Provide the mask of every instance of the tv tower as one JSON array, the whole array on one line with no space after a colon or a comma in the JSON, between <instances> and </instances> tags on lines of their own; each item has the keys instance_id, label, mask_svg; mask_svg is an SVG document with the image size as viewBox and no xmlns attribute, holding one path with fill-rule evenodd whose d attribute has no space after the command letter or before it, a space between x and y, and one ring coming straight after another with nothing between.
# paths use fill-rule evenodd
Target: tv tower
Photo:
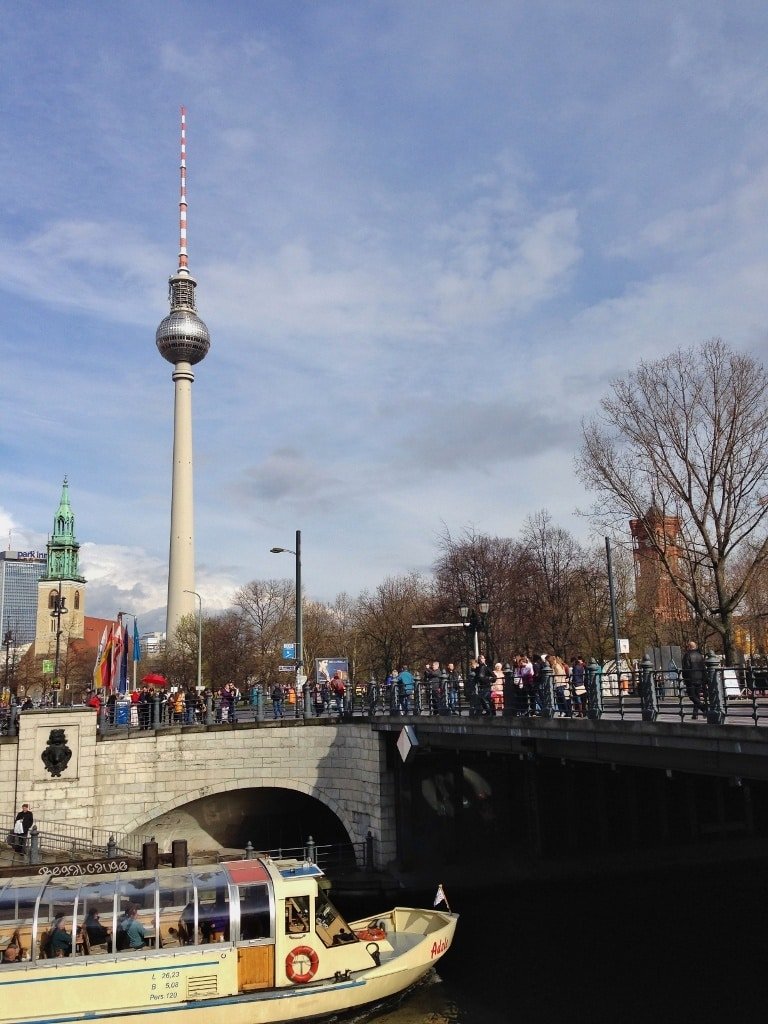
<instances>
[{"instance_id":1,"label":"tv tower","mask_svg":"<svg viewBox=\"0 0 768 1024\"><path fill-rule=\"evenodd\" d=\"M210 345L210 336L207 328L196 312L194 293L197 281L189 274L187 251L186 149L186 109L181 107L180 214L180 243L178 269L169 279L170 313L161 322L156 332L156 345L162 356L175 366L172 376L175 386L171 518L166 629L167 644L172 644L176 629L182 617L195 613L195 577L192 418L192 384L195 378L191 368L207 355Z\"/></svg>"}]
</instances>

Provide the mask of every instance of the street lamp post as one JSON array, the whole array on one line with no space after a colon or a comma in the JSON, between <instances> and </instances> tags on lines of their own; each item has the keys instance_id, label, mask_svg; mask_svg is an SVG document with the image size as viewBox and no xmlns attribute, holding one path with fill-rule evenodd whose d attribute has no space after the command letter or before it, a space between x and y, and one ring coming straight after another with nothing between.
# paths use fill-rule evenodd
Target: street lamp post
<instances>
[{"instance_id":1,"label":"street lamp post","mask_svg":"<svg viewBox=\"0 0 768 1024\"><path fill-rule=\"evenodd\" d=\"M195 591L188 590L184 590L184 593L188 593L196 597L198 602L198 640L197 663L197 685L196 689L199 694L202 690L201 673L202 659L201 661L202 645L202 600L200 594Z\"/></svg>"},{"instance_id":2,"label":"street lamp post","mask_svg":"<svg viewBox=\"0 0 768 1024\"><path fill-rule=\"evenodd\" d=\"M3 644L5 648L5 666L4 687L9 690L9 659L11 646L13 645L13 633L9 628L4 635Z\"/></svg>"},{"instance_id":3,"label":"street lamp post","mask_svg":"<svg viewBox=\"0 0 768 1024\"><path fill-rule=\"evenodd\" d=\"M489 601L483 598L478 603L478 609L470 608L468 604L462 604L459 608L459 615L465 627L472 630L473 640L474 658L477 659L480 653L479 646L479 632L487 632L487 616L489 611L490 605Z\"/></svg>"},{"instance_id":4,"label":"street lamp post","mask_svg":"<svg viewBox=\"0 0 768 1024\"><path fill-rule=\"evenodd\" d=\"M65 607L66 597L62 595L62 582L60 578L58 586L58 592L53 598L53 614L56 619L56 639L54 669L54 706L58 705L59 673L61 626L61 617L70 610Z\"/></svg>"},{"instance_id":5,"label":"street lamp post","mask_svg":"<svg viewBox=\"0 0 768 1024\"><path fill-rule=\"evenodd\" d=\"M270 548L270 553L289 553L295 555L295 589L296 593L295 600L296 689L297 701L300 691L300 681L303 675L303 634L301 578L301 531L296 529L295 550L282 547L274 547ZM311 702L309 688L305 683L303 687L304 713L305 719L311 717Z\"/></svg>"}]
</instances>

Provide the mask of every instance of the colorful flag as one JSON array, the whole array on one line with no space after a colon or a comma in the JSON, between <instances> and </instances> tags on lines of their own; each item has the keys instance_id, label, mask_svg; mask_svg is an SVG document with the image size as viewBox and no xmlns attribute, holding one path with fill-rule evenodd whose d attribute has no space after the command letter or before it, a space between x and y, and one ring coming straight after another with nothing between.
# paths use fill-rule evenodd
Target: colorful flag
<instances>
[{"instance_id":1,"label":"colorful flag","mask_svg":"<svg viewBox=\"0 0 768 1024\"><path fill-rule=\"evenodd\" d=\"M140 640L136 618L134 616L133 641L133 661L136 662L141 660Z\"/></svg>"},{"instance_id":2,"label":"colorful flag","mask_svg":"<svg viewBox=\"0 0 768 1024\"><path fill-rule=\"evenodd\" d=\"M121 633L121 651L117 684L118 693L125 694L127 690L127 674L128 652L128 633L127 626L123 626Z\"/></svg>"},{"instance_id":3,"label":"colorful flag","mask_svg":"<svg viewBox=\"0 0 768 1024\"><path fill-rule=\"evenodd\" d=\"M112 631L110 626L106 626L104 632L100 646L101 650L100 656L94 671L94 689L109 689L111 684L112 644Z\"/></svg>"},{"instance_id":4,"label":"colorful flag","mask_svg":"<svg viewBox=\"0 0 768 1024\"><path fill-rule=\"evenodd\" d=\"M105 626L98 646L95 664L93 672L93 686L95 690L101 687L101 674L102 660L107 641L108 631L108 627Z\"/></svg>"},{"instance_id":5,"label":"colorful flag","mask_svg":"<svg viewBox=\"0 0 768 1024\"><path fill-rule=\"evenodd\" d=\"M122 658L123 638L122 622L118 621L113 624L112 631L111 665L110 676L111 684L113 688L117 686L119 681Z\"/></svg>"}]
</instances>

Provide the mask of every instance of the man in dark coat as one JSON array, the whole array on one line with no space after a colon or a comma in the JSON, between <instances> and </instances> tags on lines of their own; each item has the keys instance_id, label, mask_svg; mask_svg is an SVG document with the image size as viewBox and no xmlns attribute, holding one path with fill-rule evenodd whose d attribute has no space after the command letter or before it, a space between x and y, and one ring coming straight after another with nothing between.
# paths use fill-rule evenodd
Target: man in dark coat
<instances>
[{"instance_id":1,"label":"man in dark coat","mask_svg":"<svg viewBox=\"0 0 768 1024\"><path fill-rule=\"evenodd\" d=\"M689 641L682 659L682 674L687 694L693 705L693 719L697 719L700 713L705 716L706 711L702 701L702 696L706 681L706 665L705 660L695 641Z\"/></svg>"},{"instance_id":2,"label":"man in dark coat","mask_svg":"<svg viewBox=\"0 0 768 1024\"><path fill-rule=\"evenodd\" d=\"M33 823L34 819L28 804L24 803L21 809L17 814L14 821L14 848L16 852L20 853L24 850L26 843L26 838Z\"/></svg>"}]
</instances>

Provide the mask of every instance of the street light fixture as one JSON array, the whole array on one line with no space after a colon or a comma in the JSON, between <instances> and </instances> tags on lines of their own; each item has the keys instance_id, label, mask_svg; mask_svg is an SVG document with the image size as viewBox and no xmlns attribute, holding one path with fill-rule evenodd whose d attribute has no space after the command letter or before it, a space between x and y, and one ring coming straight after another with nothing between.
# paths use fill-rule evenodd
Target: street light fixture
<instances>
[{"instance_id":1,"label":"street light fixture","mask_svg":"<svg viewBox=\"0 0 768 1024\"><path fill-rule=\"evenodd\" d=\"M296 688L298 700L300 678L303 674L303 634L301 576L301 530L296 530L295 550L282 547L271 547L270 552L275 554L288 553L295 555L295 575L296 579L295 586L295 620ZM311 703L309 691L309 687L305 685L303 692L304 700L304 718L311 718Z\"/></svg>"},{"instance_id":2,"label":"street light fixture","mask_svg":"<svg viewBox=\"0 0 768 1024\"><path fill-rule=\"evenodd\" d=\"M200 594L195 591L185 589L183 592L190 594L196 597L198 601L198 641L197 664L197 686L196 688L198 693L202 691L201 673L202 633L202 600Z\"/></svg>"}]
</instances>

